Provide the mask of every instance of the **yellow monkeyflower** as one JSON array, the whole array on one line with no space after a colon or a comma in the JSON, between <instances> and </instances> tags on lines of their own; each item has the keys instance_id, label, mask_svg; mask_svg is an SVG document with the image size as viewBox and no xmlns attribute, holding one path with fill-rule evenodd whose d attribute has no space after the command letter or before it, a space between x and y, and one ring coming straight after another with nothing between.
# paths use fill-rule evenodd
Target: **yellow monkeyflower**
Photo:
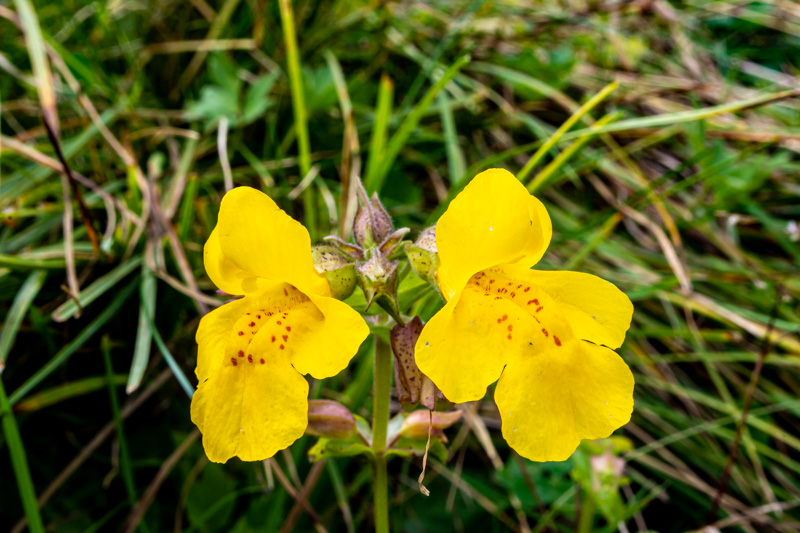
<instances>
[{"instance_id":1,"label":"yellow monkeyflower","mask_svg":"<svg viewBox=\"0 0 800 533\"><path fill-rule=\"evenodd\" d=\"M480 173L453 201L436 226L436 241L440 262L436 278L447 303L425 326L414 350L418 366L439 387L448 399L457 403L481 399L488 385L499 379L494 397L501 415L503 437L518 453L534 461L560 461L568 458L582 439L604 438L629 421L633 406L633 377L628 367L613 349L620 347L631 321L633 308L629 299L611 283L585 273L530 270L544 254L552 235L551 221L543 204L529 193L511 173L497 168Z\"/></svg>"},{"instance_id":2,"label":"yellow monkeyflower","mask_svg":"<svg viewBox=\"0 0 800 533\"><path fill-rule=\"evenodd\" d=\"M344 369L370 331L357 311L332 297L329 282L313 268L309 232L282 210L266 195L249 187L239 187L228 192L222 200L218 221L204 248L204 262L209 277L222 291L244 297L225 304L202 318L197 332L198 354L196 373L199 384L191 403L191 418L203 434L203 445L209 460L222 463L235 456L247 461L262 460L289 446L302 435L307 426L308 384L302 373L319 379L332 376Z\"/></svg>"}]
</instances>

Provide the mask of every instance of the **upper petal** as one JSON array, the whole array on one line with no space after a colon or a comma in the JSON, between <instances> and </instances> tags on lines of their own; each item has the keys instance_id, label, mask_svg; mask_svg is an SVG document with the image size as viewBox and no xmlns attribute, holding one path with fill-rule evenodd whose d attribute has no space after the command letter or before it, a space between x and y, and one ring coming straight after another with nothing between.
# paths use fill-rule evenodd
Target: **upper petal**
<instances>
[{"instance_id":1,"label":"upper petal","mask_svg":"<svg viewBox=\"0 0 800 533\"><path fill-rule=\"evenodd\" d=\"M604 438L629 421L633 407L634 380L630 370L621 358L614 351L574 338L563 340L561 345L545 344L544 349L533 349L525 356L517 359L507 366L496 388L495 399L502 418L502 433L508 444L522 456L535 461L564 461L573 453L582 439Z\"/></svg>"},{"instance_id":2,"label":"upper petal","mask_svg":"<svg viewBox=\"0 0 800 533\"><path fill-rule=\"evenodd\" d=\"M287 282L305 289L318 274L313 269L309 234L306 228L286 214L265 194L250 187L238 187L227 192L221 203L217 228L221 253L242 271L241 276ZM243 284L246 293L258 290L258 285L246 279Z\"/></svg>"},{"instance_id":3,"label":"upper petal","mask_svg":"<svg viewBox=\"0 0 800 533\"><path fill-rule=\"evenodd\" d=\"M613 349L618 348L624 340L626 332L630 326L633 312L633 306L629 298L613 284L596 276L584 273L567 271L545 271L525 270L520 277L544 291L550 296L578 338L607 346Z\"/></svg>"},{"instance_id":4,"label":"upper petal","mask_svg":"<svg viewBox=\"0 0 800 533\"><path fill-rule=\"evenodd\" d=\"M539 260L548 246L552 232L549 217L541 203L530 195L525 188L510 172L500 169L491 169L478 174L453 201L437 223L436 240L440 260L439 281L446 299L452 297L474 273L497 264L521 261L530 266Z\"/></svg>"},{"instance_id":5,"label":"upper petal","mask_svg":"<svg viewBox=\"0 0 800 533\"><path fill-rule=\"evenodd\" d=\"M223 253L220 244L218 226L213 230L205 244L204 249L204 265L207 273L212 282L220 289L225 292L232 295L239 295L244 293L242 286L242 282L246 274L229 259Z\"/></svg>"}]
</instances>

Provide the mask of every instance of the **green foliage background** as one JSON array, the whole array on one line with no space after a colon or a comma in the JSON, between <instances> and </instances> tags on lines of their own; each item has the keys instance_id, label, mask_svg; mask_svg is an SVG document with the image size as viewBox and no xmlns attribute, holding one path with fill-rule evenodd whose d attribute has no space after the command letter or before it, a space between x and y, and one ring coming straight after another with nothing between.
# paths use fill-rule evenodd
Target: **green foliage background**
<instances>
[{"instance_id":1,"label":"green foliage background","mask_svg":"<svg viewBox=\"0 0 800 533\"><path fill-rule=\"evenodd\" d=\"M271 467L234 460L225 465L208 464L189 418L197 322L216 298L202 265L202 245L214 225L226 173L218 146L226 147L233 184L259 187L310 228L313 239L338 231L342 180L359 173L370 190L379 190L398 227L426 228L475 172L500 165L532 182L554 220L554 240L541 268L581 270L614 281L637 306L631 331L621 351L637 379L634 420L618 433L612 453L626 462L624 479L592 472L590 456L604 450L587 444L567 463L535 464L513 455L499 435L499 418L490 396L471 407L472 421L449 429L448 461L433 459L426 478L431 497L420 496L416 482L422 460L389 462L392 530L397 531L687 531L709 524L738 531L796 531L800 525L800 343L797 332L800 315L800 99L800 11L794 2L640 1L444 1L430 2L294 1L302 93L293 96L279 3L254 0L18 1L0 3L0 209L0 278L3 435L0 439L0 528L40 530L37 516L52 531L370 531L371 525L370 465L358 457L309 464L310 436L275 458ZM372 344L366 342L345 373L312 386L312 396L337 400L364 416L371 405ZM98 235L101 253L95 254L73 190L66 227L59 159L41 123L58 113L62 146ZM429 317L441 303L434 294L407 290L403 311ZM557 128L613 79L620 85L564 133ZM733 461L718 513L710 513L731 456ZM72 261L82 309L67 297ZM53 84L34 62L47 56ZM310 187L294 190L311 171ZM740 437L735 429L749 407ZM586 130L602 119L603 130Z\"/></svg>"}]
</instances>

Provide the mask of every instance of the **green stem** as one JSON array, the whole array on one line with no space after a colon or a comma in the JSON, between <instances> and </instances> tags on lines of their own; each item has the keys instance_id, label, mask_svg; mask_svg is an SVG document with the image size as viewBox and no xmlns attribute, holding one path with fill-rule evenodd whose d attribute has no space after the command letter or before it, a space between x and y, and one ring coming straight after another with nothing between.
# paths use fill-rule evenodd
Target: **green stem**
<instances>
[{"instance_id":1,"label":"green stem","mask_svg":"<svg viewBox=\"0 0 800 533\"><path fill-rule=\"evenodd\" d=\"M384 454L386 449L387 431L390 409L391 376L392 368L392 355L390 345L376 335L375 340L375 354L374 377L373 427L372 446L375 453L373 471L374 510L375 528L376 533L388 533L389 529L388 502L388 483L386 458Z\"/></svg>"},{"instance_id":2,"label":"green stem","mask_svg":"<svg viewBox=\"0 0 800 533\"><path fill-rule=\"evenodd\" d=\"M311 169L311 159L310 144L307 120L307 111L304 100L303 84L293 10L290 0L280 0L279 5L281 20L284 33L288 71L299 153L299 167L302 181ZM303 198L306 223L313 243L317 240L316 208L313 184L309 184L303 192Z\"/></svg>"},{"instance_id":3,"label":"green stem","mask_svg":"<svg viewBox=\"0 0 800 533\"><path fill-rule=\"evenodd\" d=\"M591 533L594 521L594 517L595 501L593 496L590 492L585 490L583 494L581 509L577 531L579 533Z\"/></svg>"}]
</instances>

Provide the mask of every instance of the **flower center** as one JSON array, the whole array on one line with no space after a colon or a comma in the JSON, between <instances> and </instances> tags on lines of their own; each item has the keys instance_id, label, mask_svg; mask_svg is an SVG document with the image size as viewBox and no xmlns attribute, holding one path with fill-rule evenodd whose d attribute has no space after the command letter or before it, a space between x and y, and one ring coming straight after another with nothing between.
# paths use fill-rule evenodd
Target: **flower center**
<instances>
[{"instance_id":1,"label":"flower center","mask_svg":"<svg viewBox=\"0 0 800 533\"><path fill-rule=\"evenodd\" d=\"M563 320L555 313L554 304L551 297L536 287L523 280L516 280L510 277L498 267L479 272L471 277L467 284L468 288L488 299L511 301L526 314L530 315L538 324L543 338L553 342L556 347L561 347L563 340L569 337L564 331ZM508 314L502 314L496 318L497 323L507 331L507 339L511 341L514 337L514 325L510 323Z\"/></svg>"},{"instance_id":2,"label":"flower center","mask_svg":"<svg viewBox=\"0 0 800 533\"><path fill-rule=\"evenodd\" d=\"M290 284L280 284L276 289L256 300L254 306L234 323L225 357L225 364L235 366L253 364L265 364L271 353L274 356L287 349L291 340L293 330L297 332L298 312L302 307L313 306L308 297ZM256 353L249 347L256 335L269 335L269 353Z\"/></svg>"}]
</instances>

